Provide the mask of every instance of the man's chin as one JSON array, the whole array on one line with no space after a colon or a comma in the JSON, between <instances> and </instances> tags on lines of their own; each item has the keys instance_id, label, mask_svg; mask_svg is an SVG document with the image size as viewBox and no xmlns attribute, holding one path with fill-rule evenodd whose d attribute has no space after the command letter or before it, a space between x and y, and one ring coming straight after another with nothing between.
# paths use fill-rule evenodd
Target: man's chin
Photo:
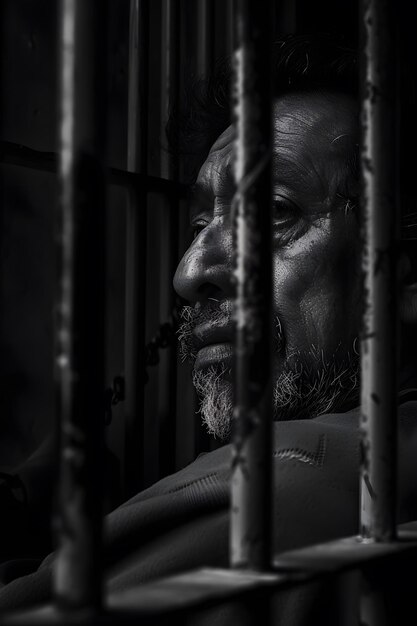
<instances>
[{"instance_id":1,"label":"man's chin","mask_svg":"<svg viewBox=\"0 0 417 626\"><path fill-rule=\"evenodd\" d=\"M292 362L274 360L273 419L280 420L308 419L333 411L346 411L358 402L359 378L358 359L347 353L344 359L340 360L335 358L325 359L321 353L312 348L306 355L300 355ZM200 409L202 420L211 434L225 442L230 436L233 407L232 376L231 366L232 357L230 344L217 344L207 349L200 350L194 365L193 381L201 401Z\"/></svg>"},{"instance_id":2,"label":"man's chin","mask_svg":"<svg viewBox=\"0 0 417 626\"><path fill-rule=\"evenodd\" d=\"M207 427L208 433L223 441L227 441L230 437L233 410L232 387L230 380L230 369L222 362L217 362L215 366L211 366L207 368L194 368L193 375L193 382L201 401L200 406L200 412L203 424Z\"/></svg>"}]
</instances>

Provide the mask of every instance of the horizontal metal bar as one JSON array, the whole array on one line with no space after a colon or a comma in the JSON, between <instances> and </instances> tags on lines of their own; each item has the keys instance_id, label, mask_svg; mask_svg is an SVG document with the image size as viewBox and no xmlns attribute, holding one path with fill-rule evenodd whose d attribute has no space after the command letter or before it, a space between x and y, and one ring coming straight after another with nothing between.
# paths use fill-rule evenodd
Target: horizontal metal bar
<instances>
[{"instance_id":1,"label":"horizontal metal bar","mask_svg":"<svg viewBox=\"0 0 417 626\"><path fill-rule=\"evenodd\" d=\"M141 626L149 624L158 625L173 623L178 615L215 606L223 602L239 599L244 595L249 600L251 595L265 593L282 585L288 586L293 576L269 573L267 574L245 570L211 569L206 568L167 578L159 579L153 583L142 585L136 588L109 596L107 604L108 610L100 616L99 622L95 617L94 626L100 626L110 623L117 618L117 623L137 624L139 618ZM71 626L71 623L61 621L61 616L49 605L38 609L22 612L5 617L2 626L32 626L53 624ZM73 624L83 623L78 615Z\"/></svg>"},{"instance_id":2,"label":"horizontal metal bar","mask_svg":"<svg viewBox=\"0 0 417 626\"><path fill-rule=\"evenodd\" d=\"M417 556L417 521L399 527L399 539L395 542L366 542L355 536L315 545L281 554L274 561L274 571L264 573L251 570L205 568L165 578L121 592L110 594L107 604L108 610L95 624L106 624L117 615L122 623L137 623L137 618L141 617L141 623L161 623L160 619L166 614L172 620L172 612L186 612L213 606L236 599L248 599L251 594L268 593L291 588L343 572L357 570L364 567L378 569L382 563L389 563L390 559L407 556L414 562ZM2 622L4 626L34 626L41 623L62 624L49 606L36 611L24 612L9 617Z\"/></svg>"},{"instance_id":3,"label":"horizontal metal bar","mask_svg":"<svg viewBox=\"0 0 417 626\"><path fill-rule=\"evenodd\" d=\"M409 552L410 559L415 559L417 555L417 522L402 525L398 533L398 540L394 542L373 542L365 540L359 536L354 536L314 545L304 548L283 553L276 558L273 563L274 571L298 572L299 576L318 577L327 573L335 573L368 566L375 562Z\"/></svg>"},{"instance_id":4,"label":"horizontal metal bar","mask_svg":"<svg viewBox=\"0 0 417 626\"><path fill-rule=\"evenodd\" d=\"M140 592L140 598L137 593L138 589L134 589L112 595L108 599L109 610L117 610L121 612L138 612L144 616L158 613L162 614L198 608L206 608L235 598L239 598L244 594L270 589L289 582L287 574L263 573L251 570L235 569L218 569L205 568L161 579L152 584L145 585L146 589L145 593Z\"/></svg>"},{"instance_id":5,"label":"horizontal metal bar","mask_svg":"<svg viewBox=\"0 0 417 626\"><path fill-rule=\"evenodd\" d=\"M178 182L159 177L152 176L141 173L130 172L116 168L107 168L105 172L109 184L129 189L129 188L136 189L143 186L148 192L162 193L168 196L172 195L177 196L185 196L187 192L188 186ZM35 150L26 146L6 141L0 141L0 163L41 171L56 173L58 172L59 155L53 152L47 152Z\"/></svg>"}]
</instances>

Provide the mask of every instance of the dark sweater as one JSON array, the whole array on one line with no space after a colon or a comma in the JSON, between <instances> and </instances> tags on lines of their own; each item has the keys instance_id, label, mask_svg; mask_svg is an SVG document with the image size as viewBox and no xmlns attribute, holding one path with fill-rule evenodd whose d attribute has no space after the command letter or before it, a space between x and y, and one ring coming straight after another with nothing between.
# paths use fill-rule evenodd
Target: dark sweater
<instances>
[{"instance_id":1,"label":"dark sweater","mask_svg":"<svg viewBox=\"0 0 417 626\"><path fill-rule=\"evenodd\" d=\"M126 589L161 576L203 566L228 566L228 518L230 467L230 445L226 446L201 456L186 468L160 481L122 505L106 518L105 549L107 585L110 592ZM276 553L314 543L356 534L358 530L359 479L358 410L345 413L324 415L314 419L274 423L274 510L273 514L274 548ZM399 407L399 522L417 519L417 401L406 401ZM52 554L35 573L15 579L0 590L0 611L46 602L50 598ZM285 601L289 607L293 602L289 596ZM288 617L282 624L295 623Z\"/></svg>"}]
</instances>

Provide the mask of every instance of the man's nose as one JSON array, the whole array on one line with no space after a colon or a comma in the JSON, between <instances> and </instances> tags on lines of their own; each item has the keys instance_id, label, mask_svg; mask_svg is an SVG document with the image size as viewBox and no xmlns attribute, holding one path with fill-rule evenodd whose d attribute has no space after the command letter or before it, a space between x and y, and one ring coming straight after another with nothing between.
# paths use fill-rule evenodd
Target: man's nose
<instances>
[{"instance_id":1,"label":"man's nose","mask_svg":"<svg viewBox=\"0 0 417 626\"><path fill-rule=\"evenodd\" d=\"M203 229L195 239L180 261L174 277L174 288L180 296L192 304L214 296L220 300L231 296L232 286L231 282L232 272L232 241L230 227L221 220L214 220Z\"/></svg>"}]
</instances>

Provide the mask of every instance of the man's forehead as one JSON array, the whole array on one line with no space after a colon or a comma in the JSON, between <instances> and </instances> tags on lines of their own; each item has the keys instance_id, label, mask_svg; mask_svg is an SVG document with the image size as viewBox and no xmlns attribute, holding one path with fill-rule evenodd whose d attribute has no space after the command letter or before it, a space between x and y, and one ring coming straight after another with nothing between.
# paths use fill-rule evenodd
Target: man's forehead
<instances>
[{"instance_id":1,"label":"man's forehead","mask_svg":"<svg viewBox=\"0 0 417 626\"><path fill-rule=\"evenodd\" d=\"M221 133L212 146L209 151L209 155L216 152L220 152L227 148L231 146L235 138L235 130L233 125L230 125Z\"/></svg>"},{"instance_id":2,"label":"man's forehead","mask_svg":"<svg viewBox=\"0 0 417 626\"><path fill-rule=\"evenodd\" d=\"M292 145L295 149L301 142L310 141L314 146L318 143L321 149L337 150L345 144L344 139L357 140L358 126L358 109L356 101L352 98L344 94L318 93L299 93L286 95L276 100L274 104L274 149L278 150L280 145Z\"/></svg>"},{"instance_id":3,"label":"man's forehead","mask_svg":"<svg viewBox=\"0 0 417 626\"><path fill-rule=\"evenodd\" d=\"M233 155L235 132L232 124L219 136L212 146L204 163L200 170L195 187L197 191L211 194L215 196L222 195L224 185L230 187L233 180ZM229 188L224 191L229 191Z\"/></svg>"},{"instance_id":4,"label":"man's forehead","mask_svg":"<svg viewBox=\"0 0 417 626\"><path fill-rule=\"evenodd\" d=\"M298 163L302 169L304 160L313 161L317 158L329 160L346 156L351 152L353 144L357 142L358 124L358 115L357 104L354 99L342 94L298 93L281 96L274 103L273 122L274 136L273 140L274 160L278 166L289 165L293 173ZM207 158L201 169L196 185L203 189L217 185L233 177L233 147L235 136L234 126L230 125L216 140L210 150ZM217 195L217 190L213 189L214 195Z\"/></svg>"}]
</instances>

